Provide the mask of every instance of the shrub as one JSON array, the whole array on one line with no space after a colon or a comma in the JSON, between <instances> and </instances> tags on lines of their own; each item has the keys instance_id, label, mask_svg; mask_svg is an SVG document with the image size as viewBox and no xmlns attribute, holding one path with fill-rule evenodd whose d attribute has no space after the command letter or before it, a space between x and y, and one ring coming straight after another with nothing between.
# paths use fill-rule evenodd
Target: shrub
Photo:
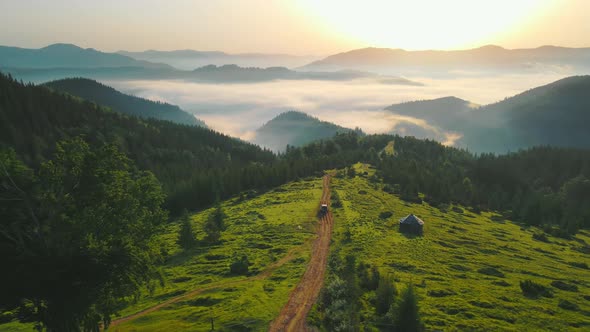
<instances>
[{"instance_id":1,"label":"shrub","mask_svg":"<svg viewBox=\"0 0 590 332\"><path fill-rule=\"evenodd\" d=\"M553 297L551 290L547 288L547 287L529 280L520 281L520 287L522 291L525 296L534 298L542 296L545 297Z\"/></svg>"},{"instance_id":2,"label":"shrub","mask_svg":"<svg viewBox=\"0 0 590 332\"><path fill-rule=\"evenodd\" d=\"M578 291L578 287L576 285L570 284L567 283L562 281L557 280L552 282L551 281L551 286L552 286L561 290L569 291L573 292L577 292Z\"/></svg>"},{"instance_id":3,"label":"shrub","mask_svg":"<svg viewBox=\"0 0 590 332\"><path fill-rule=\"evenodd\" d=\"M237 275L247 275L249 271L249 264L250 264L246 255L242 255L238 260L237 256L230 265L230 274Z\"/></svg>"},{"instance_id":4,"label":"shrub","mask_svg":"<svg viewBox=\"0 0 590 332\"><path fill-rule=\"evenodd\" d=\"M464 213L464 210L462 208L455 206L452 207L452 211L453 211L457 213L461 213L460 214Z\"/></svg>"},{"instance_id":5,"label":"shrub","mask_svg":"<svg viewBox=\"0 0 590 332\"><path fill-rule=\"evenodd\" d=\"M539 241L543 242L547 242L548 244L549 240L545 233L533 233L532 238Z\"/></svg>"},{"instance_id":6,"label":"shrub","mask_svg":"<svg viewBox=\"0 0 590 332\"><path fill-rule=\"evenodd\" d=\"M393 216L393 212L389 211L384 211L379 214L379 218L382 219L387 219Z\"/></svg>"},{"instance_id":7,"label":"shrub","mask_svg":"<svg viewBox=\"0 0 590 332\"><path fill-rule=\"evenodd\" d=\"M429 290L427 293L428 296L435 297L444 297L456 294L453 291L441 289L442 290Z\"/></svg>"},{"instance_id":8,"label":"shrub","mask_svg":"<svg viewBox=\"0 0 590 332\"><path fill-rule=\"evenodd\" d=\"M478 272L482 274L499 277L503 278L505 277L504 273L503 273L497 269L492 267L484 267L486 268L482 268L478 269Z\"/></svg>"},{"instance_id":9,"label":"shrub","mask_svg":"<svg viewBox=\"0 0 590 332\"><path fill-rule=\"evenodd\" d=\"M589 268L587 264L588 263L582 262L569 262L568 264L572 266L584 269L588 269Z\"/></svg>"},{"instance_id":10,"label":"shrub","mask_svg":"<svg viewBox=\"0 0 590 332\"><path fill-rule=\"evenodd\" d=\"M567 300L560 299L558 305L561 308L567 310L575 311L579 310L579 306L578 305Z\"/></svg>"}]
</instances>

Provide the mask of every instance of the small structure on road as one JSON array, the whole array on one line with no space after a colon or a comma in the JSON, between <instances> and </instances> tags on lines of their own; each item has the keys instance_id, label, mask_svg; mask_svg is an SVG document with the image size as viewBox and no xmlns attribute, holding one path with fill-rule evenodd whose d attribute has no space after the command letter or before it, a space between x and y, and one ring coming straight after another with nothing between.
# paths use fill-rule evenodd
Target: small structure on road
<instances>
[{"instance_id":1,"label":"small structure on road","mask_svg":"<svg viewBox=\"0 0 590 332\"><path fill-rule=\"evenodd\" d=\"M413 214L411 214L399 220L399 228L401 232L406 233L412 234L421 235L423 234L423 230L424 222L419 218Z\"/></svg>"}]
</instances>

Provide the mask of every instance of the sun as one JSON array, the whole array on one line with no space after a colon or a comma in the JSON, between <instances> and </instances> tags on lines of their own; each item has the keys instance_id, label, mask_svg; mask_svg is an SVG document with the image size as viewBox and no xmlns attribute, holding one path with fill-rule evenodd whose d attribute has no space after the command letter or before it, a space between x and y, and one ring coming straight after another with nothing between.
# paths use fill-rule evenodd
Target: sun
<instances>
[{"instance_id":1,"label":"sun","mask_svg":"<svg viewBox=\"0 0 590 332\"><path fill-rule=\"evenodd\" d=\"M317 18L320 24L352 41L372 46L381 47L403 48L408 50L427 49L452 49L476 46L490 43L503 34L508 34L523 27L540 12L549 8L557 0L404 0L369 0L359 1L337 0L301 0L299 4L305 12Z\"/></svg>"}]
</instances>

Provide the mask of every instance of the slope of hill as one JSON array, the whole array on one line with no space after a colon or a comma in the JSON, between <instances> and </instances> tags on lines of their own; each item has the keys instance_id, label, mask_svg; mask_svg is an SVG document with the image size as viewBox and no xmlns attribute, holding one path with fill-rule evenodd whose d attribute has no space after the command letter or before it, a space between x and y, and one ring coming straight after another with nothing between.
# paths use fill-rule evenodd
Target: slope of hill
<instances>
[{"instance_id":1,"label":"slope of hill","mask_svg":"<svg viewBox=\"0 0 590 332\"><path fill-rule=\"evenodd\" d=\"M137 60L130 57L119 54L101 52L90 48L84 49L72 44L53 44L46 47L38 49L29 49L14 47L0 46L0 68L7 68L101 68L124 67L161 68L172 68L166 65Z\"/></svg>"},{"instance_id":2,"label":"slope of hill","mask_svg":"<svg viewBox=\"0 0 590 332\"><path fill-rule=\"evenodd\" d=\"M478 106L465 100L454 97L445 97L436 99L415 101L391 105L384 109L395 114L403 116L394 128L393 132L409 136L433 139L450 144L454 144L456 139L469 125L470 113L476 111ZM409 117L405 122L403 117ZM425 122L419 124L416 120Z\"/></svg>"},{"instance_id":3,"label":"slope of hill","mask_svg":"<svg viewBox=\"0 0 590 332\"><path fill-rule=\"evenodd\" d=\"M475 110L478 106L468 101L455 97L450 96L431 100L422 100L390 105L384 109L400 115L404 115L426 120L428 122L447 129L456 130L462 120L464 120L467 114Z\"/></svg>"},{"instance_id":4,"label":"slope of hill","mask_svg":"<svg viewBox=\"0 0 590 332\"><path fill-rule=\"evenodd\" d=\"M137 97L124 94L112 88L93 80L82 78L71 78L49 82L44 85L56 90L68 93L110 108L118 112L145 118L151 118L170 121L181 124L206 127L205 123L195 118L195 116L184 111L177 106L165 103L157 102Z\"/></svg>"},{"instance_id":5,"label":"slope of hill","mask_svg":"<svg viewBox=\"0 0 590 332\"><path fill-rule=\"evenodd\" d=\"M351 132L353 130L336 125L332 123L320 120L301 112L293 111L288 111L277 116L265 124L256 131L256 135L253 141L257 144L267 147L274 151L284 151L287 145L294 146L301 146L313 141L321 139L329 138L339 133Z\"/></svg>"},{"instance_id":6,"label":"slope of hill","mask_svg":"<svg viewBox=\"0 0 590 332\"><path fill-rule=\"evenodd\" d=\"M424 126L416 128L410 127L403 134L442 140L436 135L440 132L452 131L462 136L454 145L477 152L487 152L504 153L534 146L545 145L589 149L590 145L590 134L585 125L590 119L590 76L574 76L557 81L550 84L532 89L490 105L479 106L455 97L449 97L391 105L384 109L393 113L426 121L431 130L425 132Z\"/></svg>"},{"instance_id":7,"label":"slope of hill","mask_svg":"<svg viewBox=\"0 0 590 332\"><path fill-rule=\"evenodd\" d=\"M590 120L590 76L577 76L560 80L553 83L530 90L497 103L483 107L476 112L470 112L469 125L464 132L464 137L460 142L462 146L466 146L475 151L492 152L503 152L541 145L547 145L565 147L590 148L590 133L586 125Z\"/></svg>"},{"instance_id":8,"label":"slope of hill","mask_svg":"<svg viewBox=\"0 0 590 332\"><path fill-rule=\"evenodd\" d=\"M14 149L23 161L34 168L48 158L55 149L55 143L61 140L81 136L92 145L114 143L133 160L140 169L151 170L159 179L168 195L167 208L174 213L180 212L183 208L194 209L213 203L216 195L211 193L217 187L217 194L222 198L264 183L267 179L274 183L277 179L267 176L266 171L271 172L270 166L277 158L269 151L263 150L257 146L201 127L180 125L167 121L132 117L112 111L85 100L53 91L43 86L23 85L0 74L0 146Z\"/></svg>"},{"instance_id":9,"label":"slope of hill","mask_svg":"<svg viewBox=\"0 0 590 332\"><path fill-rule=\"evenodd\" d=\"M417 293L421 316L427 330L460 330L479 331L488 330L507 331L574 330L588 328L590 321L587 314L589 309L590 275L586 263L589 257L587 244L590 240L590 233L584 231L569 240L549 236L544 240L534 239L539 229L522 227L493 213L474 213L459 206L451 206L439 209L426 204L416 204L403 201L397 196L381 191L382 187L366 177L358 176L350 179L339 177L333 178L333 186L341 200L342 208L333 209L335 221L331 261L347 264L354 258L359 276L369 273L373 267L396 284L399 291L411 283ZM325 283L325 302L317 304L318 308L327 308L331 319L346 317L351 323L360 317L369 325L380 326L386 330L388 325L382 325L385 317L376 315L374 307L376 291L361 288L361 294L352 312L346 311L351 302L331 301L331 296L347 286L335 287L342 275L332 271ZM405 235L399 232L399 219L413 213L425 221L424 236ZM520 288L520 281L531 280L547 288L552 297L526 296ZM375 171L363 165L356 165L357 174L368 172L369 178ZM311 320L318 322L323 316L317 312ZM334 269L343 268L334 263Z\"/></svg>"},{"instance_id":10,"label":"slope of hill","mask_svg":"<svg viewBox=\"0 0 590 332\"><path fill-rule=\"evenodd\" d=\"M302 68L306 70L331 70L354 69L360 70L395 69L417 70L421 69L468 69L472 68L507 69L530 69L540 65L563 66L569 65L578 68L590 69L590 48L571 48L547 46L531 49L515 49L511 50L492 45L474 49L453 51L438 51L434 50L422 51L407 51L402 49L372 48L359 49L333 55L321 60L313 62Z\"/></svg>"}]
</instances>

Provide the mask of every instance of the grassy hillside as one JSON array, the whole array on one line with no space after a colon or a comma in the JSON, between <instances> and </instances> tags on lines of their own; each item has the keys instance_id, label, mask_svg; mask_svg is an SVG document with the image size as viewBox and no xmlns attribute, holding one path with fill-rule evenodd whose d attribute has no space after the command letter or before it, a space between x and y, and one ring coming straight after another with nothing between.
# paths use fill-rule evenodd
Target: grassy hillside
<instances>
[{"instance_id":1,"label":"grassy hillside","mask_svg":"<svg viewBox=\"0 0 590 332\"><path fill-rule=\"evenodd\" d=\"M585 266L590 260L590 233L582 231L570 241L547 236L547 243L533 238L537 230L533 228L523 228L492 213L476 214L458 207L441 210L428 205L407 203L395 196L382 191L379 183L370 182L366 175L353 178L334 178L332 183L344 206L335 210L335 230L332 251L342 256L353 254L358 261L378 266L382 274L391 274L400 289L407 283L415 284L419 296L422 316L427 330L550 330L587 329L590 325L590 270ZM424 236L415 238L402 235L398 230L398 220L413 212L425 221ZM518 282L528 279L550 288L554 297L535 299L524 297ZM371 301L374 292L367 292L362 297L363 308L360 316L370 322L374 317ZM550 285L558 281L576 287L576 291L565 291ZM568 310L558 305L563 300L573 303L578 309ZM357 164L357 174L373 173L372 169ZM394 216L384 219L380 218L381 212L392 212Z\"/></svg>"},{"instance_id":2,"label":"grassy hillside","mask_svg":"<svg viewBox=\"0 0 590 332\"><path fill-rule=\"evenodd\" d=\"M234 330L257 331L265 330L287 300L289 292L297 283L304 271L310 248L310 240L314 233L315 216L321 191L321 179L290 183L260 196L242 201L238 198L223 202L222 207L228 216L225 222L228 228L222 235L222 244L210 247L200 247L185 253L176 243L179 225L175 223L170 225L162 237L168 257L163 269L166 280L165 287L156 289L154 294L122 311L122 315L132 314L166 300L194 290L204 290L203 293L191 295L159 311L114 327L110 331L206 331L210 326L209 318L213 317L217 330ZM249 276L233 276L229 274L229 267L233 256L246 254L251 265ZM192 216L192 222L198 239L203 239L202 225L212 210L207 210Z\"/></svg>"},{"instance_id":3,"label":"grassy hillside","mask_svg":"<svg viewBox=\"0 0 590 332\"><path fill-rule=\"evenodd\" d=\"M65 92L110 108L118 112L145 118L151 118L170 121L180 124L206 127L205 123L195 118L195 116L182 110L178 106L149 100L125 94L91 79L79 78L69 78L50 82L43 84L55 90Z\"/></svg>"}]
</instances>

